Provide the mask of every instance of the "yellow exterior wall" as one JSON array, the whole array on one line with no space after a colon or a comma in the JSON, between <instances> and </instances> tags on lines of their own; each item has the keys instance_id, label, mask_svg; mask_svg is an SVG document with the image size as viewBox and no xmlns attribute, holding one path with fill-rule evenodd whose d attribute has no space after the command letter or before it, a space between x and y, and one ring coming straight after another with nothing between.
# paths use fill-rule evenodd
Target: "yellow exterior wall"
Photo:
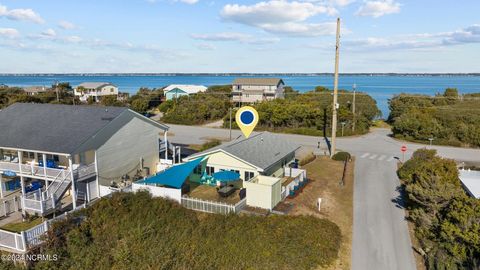
<instances>
[{"instance_id":1,"label":"yellow exterior wall","mask_svg":"<svg viewBox=\"0 0 480 270\"><path fill-rule=\"evenodd\" d=\"M222 152L217 152L207 156L208 160L202 163L202 171L205 171L206 166L214 167L215 172L219 172L221 169L229 171L230 170L238 170L240 174L240 178L244 181L244 176L246 171L253 172L255 176L259 174L256 167L250 165ZM193 181L198 181L199 177L194 175L189 179Z\"/></svg>"},{"instance_id":2,"label":"yellow exterior wall","mask_svg":"<svg viewBox=\"0 0 480 270\"><path fill-rule=\"evenodd\" d=\"M244 186L246 190L247 205L255 207L272 210L281 200L281 179L277 178L268 177L262 176L258 176L260 177L269 178L269 181L277 181L271 185L252 182L244 182Z\"/></svg>"}]
</instances>

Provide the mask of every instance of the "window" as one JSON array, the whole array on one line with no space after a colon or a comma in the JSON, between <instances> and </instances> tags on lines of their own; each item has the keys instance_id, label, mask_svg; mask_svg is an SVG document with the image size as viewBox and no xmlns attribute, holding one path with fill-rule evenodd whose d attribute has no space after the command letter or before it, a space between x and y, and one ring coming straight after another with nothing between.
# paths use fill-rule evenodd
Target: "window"
<instances>
[{"instance_id":1,"label":"window","mask_svg":"<svg viewBox=\"0 0 480 270\"><path fill-rule=\"evenodd\" d=\"M46 157L47 160L55 160L53 161L57 162L59 161L59 157L60 156L56 155L47 154Z\"/></svg>"},{"instance_id":2,"label":"window","mask_svg":"<svg viewBox=\"0 0 480 270\"><path fill-rule=\"evenodd\" d=\"M86 157L84 152L82 153L80 153L79 156L79 163L83 165L87 164L86 163Z\"/></svg>"},{"instance_id":3,"label":"window","mask_svg":"<svg viewBox=\"0 0 480 270\"><path fill-rule=\"evenodd\" d=\"M208 175L212 175L215 171L214 167L206 166L206 174Z\"/></svg>"},{"instance_id":4,"label":"window","mask_svg":"<svg viewBox=\"0 0 480 270\"><path fill-rule=\"evenodd\" d=\"M239 170L232 170L234 169L230 170L230 171L240 174Z\"/></svg>"},{"instance_id":5,"label":"window","mask_svg":"<svg viewBox=\"0 0 480 270\"><path fill-rule=\"evenodd\" d=\"M34 153L32 152L23 152L23 158L28 159L34 159Z\"/></svg>"},{"instance_id":6,"label":"window","mask_svg":"<svg viewBox=\"0 0 480 270\"><path fill-rule=\"evenodd\" d=\"M247 181L254 177L254 172L245 171L244 176L244 180Z\"/></svg>"},{"instance_id":7,"label":"window","mask_svg":"<svg viewBox=\"0 0 480 270\"><path fill-rule=\"evenodd\" d=\"M201 175L202 173L202 165L200 164L197 166L196 166L193 172L195 173L193 174Z\"/></svg>"}]
</instances>

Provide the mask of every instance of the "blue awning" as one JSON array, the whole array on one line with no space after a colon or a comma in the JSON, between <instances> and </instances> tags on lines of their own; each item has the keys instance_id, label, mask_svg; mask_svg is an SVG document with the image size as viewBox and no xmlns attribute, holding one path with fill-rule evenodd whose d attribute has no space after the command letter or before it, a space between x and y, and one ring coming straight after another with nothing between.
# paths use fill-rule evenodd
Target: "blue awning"
<instances>
[{"instance_id":1,"label":"blue awning","mask_svg":"<svg viewBox=\"0 0 480 270\"><path fill-rule=\"evenodd\" d=\"M216 180L222 182L235 181L240 179L240 174L236 172L230 171L221 171L213 174L212 177Z\"/></svg>"},{"instance_id":2,"label":"blue awning","mask_svg":"<svg viewBox=\"0 0 480 270\"><path fill-rule=\"evenodd\" d=\"M202 162L203 158L199 158L189 162L174 166L173 166L162 172L154 176L152 176L143 180L138 181L135 183L142 184L154 184L167 186L175 188L181 188L183 184L187 178L200 163Z\"/></svg>"}]
</instances>

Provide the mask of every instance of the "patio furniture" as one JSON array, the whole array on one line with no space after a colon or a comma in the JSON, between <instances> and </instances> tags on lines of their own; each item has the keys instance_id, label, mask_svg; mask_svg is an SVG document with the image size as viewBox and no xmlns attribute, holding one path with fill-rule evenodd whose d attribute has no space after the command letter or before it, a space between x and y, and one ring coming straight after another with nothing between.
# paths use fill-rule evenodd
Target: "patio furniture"
<instances>
[{"instance_id":1,"label":"patio furniture","mask_svg":"<svg viewBox=\"0 0 480 270\"><path fill-rule=\"evenodd\" d=\"M25 188L25 191L26 193L34 191L42 188L43 184L41 182L37 181L32 181L30 185Z\"/></svg>"},{"instance_id":2,"label":"patio furniture","mask_svg":"<svg viewBox=\"0 0 480 270\"><path fill-rule=\"evenodd\" d=\"M246 196L246 188L242 188L239 192L239 194L240 200L244 199Z\"/></svg>"},{"instance_id":3,"label":"patio furniture","mask_svg":"<svg viewBox=\"0 0 480 270\"><path fill-rule=\"evenodd\" d=\"M222 197L227 197L234 193L235 191L235 187L229 186L225 186L223 187L218 190L218 194Z\"/></svg>"}]
</instances>

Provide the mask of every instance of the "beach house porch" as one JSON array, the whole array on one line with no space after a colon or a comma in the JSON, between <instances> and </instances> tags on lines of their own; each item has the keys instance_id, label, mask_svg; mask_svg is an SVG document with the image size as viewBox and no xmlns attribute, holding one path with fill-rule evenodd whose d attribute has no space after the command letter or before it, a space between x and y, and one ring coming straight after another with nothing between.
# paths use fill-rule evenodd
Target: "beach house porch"
<instances>
[{"instance_id":1,"label":"beach house porch","mask_svg":"<svg viewBox=\"0 0 480 270\"><path fill-rule=\"evenodd\" d=\"M79 155L71 156L66 154L41 152L7 148L0 148L0 197L2 198L16 192L20 193L23 211L46 215L56 210L65 194L68 190L72 198L73 205L75 208L78 197L78 188L75 187L75 183L96 176L96 164L94 159L88 151Z\"/></svg>"}]
</instances>

